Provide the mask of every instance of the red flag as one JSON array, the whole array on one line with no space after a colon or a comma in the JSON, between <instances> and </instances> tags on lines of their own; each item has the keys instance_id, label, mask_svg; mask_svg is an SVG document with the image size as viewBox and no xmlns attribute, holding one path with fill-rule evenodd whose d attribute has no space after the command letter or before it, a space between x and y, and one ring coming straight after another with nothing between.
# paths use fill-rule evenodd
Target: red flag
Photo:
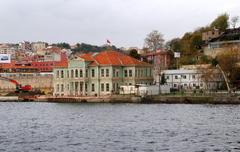
<instances>
[{"instance_id":1,"label":"red flag","mask_svg":"<svg viewBox=\"0 0 240 152\"><path fill-rule=\"evenodd\" d=\"M110 44L112 43L107 39L107 43Z\"/></svg>"}]
</instances>

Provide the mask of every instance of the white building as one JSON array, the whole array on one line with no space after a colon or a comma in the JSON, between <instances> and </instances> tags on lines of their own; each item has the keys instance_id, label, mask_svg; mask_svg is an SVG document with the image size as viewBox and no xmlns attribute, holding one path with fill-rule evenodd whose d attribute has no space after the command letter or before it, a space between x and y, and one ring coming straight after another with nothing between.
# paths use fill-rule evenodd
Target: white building
<instances>
[{"instance_id":1,"label":"white building","mask_svg":"<svg viewBox=\"0 0 240 152\"><path fill-rule=\"evenodd\" d=\"M47 43L43 42L33 42L32 41L31 46L32 51L35 51L45 49L47 47Z\"/></svg>"},{"instance_id":2,"label":"white building","mask_svg":"<svg viewBox=\"0 0 240 152\"><path fill-rule=\"evenodd\" d=\"M194 90L195 89L215 90L220 88L222 87L224 83L224 79L220 71L216 69L205 69L199 70L195 69L189 70L191 69L179 69L175 70L165 70L161 73L163 74L164 72L165 79L167 84L171 86L171 88L176 89Z\"/></svg>"},{"instance_id":3,"label":"white building","mask_svg":"<svg viewBox=\"0 0 240 152\"><path fill-rule=\"evenodd\" d=\"M120 87L120 94L128 94L144 96L149 95L153 95L166 94L170 93L170 86L166 85L160 85L160 88L159 85L149 85L139 84L137 85L131 85L125 86L127 85L121 86Z\"/></svg>"}]
</instances>

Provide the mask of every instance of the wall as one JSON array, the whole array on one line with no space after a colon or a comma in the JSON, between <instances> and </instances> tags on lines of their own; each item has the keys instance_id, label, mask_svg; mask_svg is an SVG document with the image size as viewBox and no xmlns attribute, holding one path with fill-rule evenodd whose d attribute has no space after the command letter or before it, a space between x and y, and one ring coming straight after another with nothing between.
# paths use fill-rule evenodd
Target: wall
<instances>
[{"instance_id":1,"label":"wall","mask_svg":"<svg viewBox=\"0 0 240 152\"><path fill-rule=\"evenodd\" d=\"M19 82L20 84L25 85L30 85L34 88L32 89L38 89L45 90L43 89L52 90L53 88L52 84L53 78L52 76L21 76L19 77L11 77L11 79L13 79ZM0 80L0 90L3 91L14 91L16 87L15 84L12 83L7 81Z\"/></svg>"}]
</instances>

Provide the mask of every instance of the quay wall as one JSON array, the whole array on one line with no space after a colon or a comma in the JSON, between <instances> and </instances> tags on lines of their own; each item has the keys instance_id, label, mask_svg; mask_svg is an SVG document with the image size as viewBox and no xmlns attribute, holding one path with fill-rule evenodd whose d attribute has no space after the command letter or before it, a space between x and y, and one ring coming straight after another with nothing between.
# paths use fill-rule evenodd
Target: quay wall
<instances>
[{"instance_id":1,"label":"quay wall","mask_svg":"<svg viewBox=\"0 0 240 152\"><path fill-rule=\"evenodd\" d=\"M115 96L103 97L63 97L57 98L53 97L49 98L43 98L38 100L38 101L57 102L80 102L101 103L141 103L152 104L156 103L163 104L240 104L240 96L229 96L231 95L225 96L159 96L143 97L138 97L129 95L125 96L121 95L113 95Z\"/></svg>"},{"instance_id":2,"label":"quay wall","mask_svg":"<svg viewBox=\"0 0 240 152\"><path fill-rule=\"evenodd\" d=\"M231 95L225 96L160 96L142 97L130 96L132 95L125 96L119 95L115 95L113 96L93 97L62 97L44 96L30 97L32 96L26 97L20 97L19 96L18 101L24 101L43 102L47 102L66 103L124 103L155 104L240 104L240 96L229 96ZM16 100L16 97L0 97L0 101L12 101Z\"/></svg>"}]
</instances>

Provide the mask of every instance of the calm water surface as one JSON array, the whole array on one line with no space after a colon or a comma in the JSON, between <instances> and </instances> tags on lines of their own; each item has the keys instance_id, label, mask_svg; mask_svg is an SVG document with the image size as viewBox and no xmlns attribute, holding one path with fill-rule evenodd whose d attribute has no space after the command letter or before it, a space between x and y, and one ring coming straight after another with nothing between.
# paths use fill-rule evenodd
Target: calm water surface
<instances>
[{"instance_id":1,"label":"calm water surface","mask_svg":"<svg viewBox=\"0 0 240 152\"><path fill-rule=\"evenodd\" d=\"M240 106L234 105L175 105L153 104L68 104L46 103L0 103L0 152L33 152L31 151L62 152L121 152L142 151L147 152L160 151L183 152L224 151L240 151Z\"/></svg>"}]
</instances>

